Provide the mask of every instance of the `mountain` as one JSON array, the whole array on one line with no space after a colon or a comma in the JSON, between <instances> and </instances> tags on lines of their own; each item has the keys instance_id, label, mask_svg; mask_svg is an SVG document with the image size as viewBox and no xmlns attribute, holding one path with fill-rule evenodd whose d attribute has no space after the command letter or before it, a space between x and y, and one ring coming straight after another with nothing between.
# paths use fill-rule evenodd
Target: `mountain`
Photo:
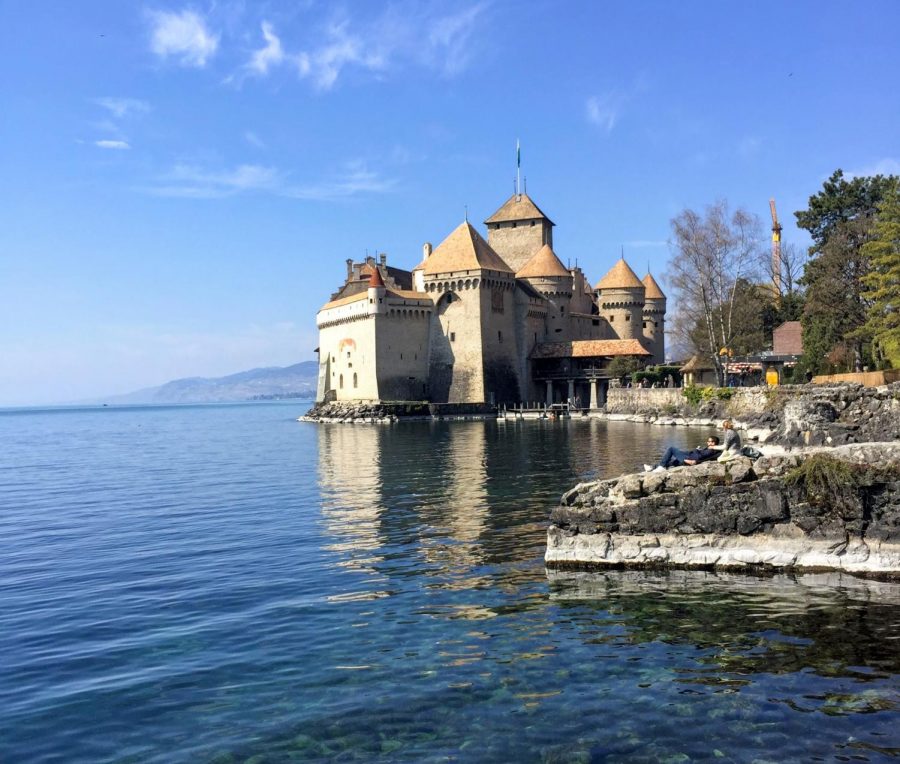
<instances>
[{"instance_id":1,"label":"mountain","mask_svg":"<svg viewBox=\"0 0 900 764\"><path fill-rule=\"evenodd\" d=\"M162 404L230 402L260 399L295 398L315 398L319 365L313 360L286 367L270 367L254 369L218 378L197 377L174 380L157 387L142 389L131 393L104 398L101 402L116 404Z\"/></svg>"}]
</instances>

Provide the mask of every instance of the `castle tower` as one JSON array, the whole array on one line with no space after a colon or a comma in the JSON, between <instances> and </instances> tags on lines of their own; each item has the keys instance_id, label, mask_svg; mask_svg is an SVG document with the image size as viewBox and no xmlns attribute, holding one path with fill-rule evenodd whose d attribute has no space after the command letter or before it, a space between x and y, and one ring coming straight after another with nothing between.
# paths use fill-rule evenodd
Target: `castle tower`
<instances>
[{"instance_id":1,"label":"castle tower","mask_svg":"<svg viewBox=\"0 0 900 764\"><path fill-rule=\"evenodd\" d=\"M665 360L665 339L664 335L665 325L666 297L649 271L642 281L645 288L645 305L643 311L643 333L646 340L645 344L653 356L651 363L656 364L663 364Z\"/></svg>"},{"instance_id":2,"label":"castle tower","mask_svg":"<svg viewBox=\"0 0 900 764\"><path fill-rule=\"evenodd\" d=\"M562 341L570 339L566 330L569 324L568 320L571 309L573 294L573 275L562 263L549 245L545 244L527 262L516 274L516 278L524 280L552 304L547 317L546 331L552 339Z\"/></svg>"},{"instance_id":3,"label":"castle tower","mask_svg":"<svg viewBox=\"0 0 900 764\"><path fill-rule=\"evenodd\" d=\"M369 279L368 291L368 296L371 314L382 314L387 312L387 307L384 300L387 290L379 269L377 267L373 269Z\"/></svg>"},{"instance_id":4,"label":"castle tower","mask_svg":"<svg viewBox=\"0 0 900 764\"><path fill-rule=\"evenodd\" d=\"M517 369L517 350L515 326L515 276L513 271L468 222L463 222L423 262L423 278L425 291L434 302L434 318L431 323L429 380L433 400L437 402L517 402L520 398L520 375Z\"/></svg>"},{"instance_id":5,"label":"castle tower","mask_svg":"<svg viewBox=\"0 0 900 764\"><path fill-rule=\"evenodd\" d=\"M546 245L552 248L552 229L555 224L542 212L527 194L521 193L512 196L490 217L485 221L488 231L488 244L515 272L520 270L542 246Z\"/></svg>"},{"instance_id":6,"label":"castle tower","mask_svg":"<svg viewBox=\"0 0 900 764\"><path fill-rule=\"evenodd\" d=\"M595 286L600 315L607 320L614 335L619 339L643 339L642 315L645 302L645 286L622 257Z\"/></svg>"}]
</instances>

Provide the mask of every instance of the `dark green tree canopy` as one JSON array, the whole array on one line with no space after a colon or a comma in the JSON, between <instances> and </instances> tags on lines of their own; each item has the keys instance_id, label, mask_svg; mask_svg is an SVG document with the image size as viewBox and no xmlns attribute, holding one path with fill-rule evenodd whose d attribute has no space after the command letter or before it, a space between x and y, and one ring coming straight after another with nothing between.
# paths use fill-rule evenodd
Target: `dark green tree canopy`
<instances>
[{"instance_id":1,"label":"dark green tree canopy","mask_svg":"<svg viewBox=\"0 0 900 764\"><path fill-rule=\"evenodd\" d=\"M823 185L823 189L809 198L809 208L794 213L799 227L808 231L814 241L813 252L821 249L837 226L860 217L873 215L885 194L896 183L896 177L879 175L868 177L855 177L848 181L844 177L843 171L838 168Z\"/></svg>"}]
</instances>

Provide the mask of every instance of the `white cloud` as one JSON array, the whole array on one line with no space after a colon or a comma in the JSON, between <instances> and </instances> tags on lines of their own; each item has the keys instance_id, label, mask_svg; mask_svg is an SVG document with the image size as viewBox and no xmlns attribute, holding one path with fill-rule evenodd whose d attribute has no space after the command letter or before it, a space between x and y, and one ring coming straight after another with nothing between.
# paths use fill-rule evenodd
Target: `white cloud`
<instances>
[{"instance_id":1,"label":"white cloud","mask_svg":"<svg viewBox=\"0 0 900 764\"><path fill-rule=\"evenodd\" d=\"M94 103L106 109L117 119L122 119L128 116L141 113L146 113L150 108L148 103L142 100L133 98L123 98L105 97L94 99Z\"/></svg>"},{"instance_id":2,"label":"white cloud","mask_svg":"<svg viewBox=\"0 0 900 764\"><path fill-rule=\"evenodd\" d=\"M122 140L97 140L94 144L98 147L106 149L121 150L126 150L131 148L130 144L126 141Z\"/></svg>"},{"instance_id":3,"label":"white cloud","mask_svg":"<svg viewBox=\"0 0 900 764\"><path fill-rule=\"evenodd\" d=\"M900 176L900 160L889 157L885 157L865 167L855 170L846 171L845 176L849 179L857 177L868 177L878 175L895 175Z\"/></svg>"},{"instance_id":4,"label":"white cloud","mask_svg":"<svg viewBox=\"0 0 900 764\"><path fill-rule=\"evenodd\" d=\"M317 89L328 90L332 88L345 67L352 64L368 70L376 70L384 68L384 55L378 51L376 46L370 46L359 36L348 31L349 22L333 23L327 28L325 44L310 52L302 52L295 57L297 70L301 77L309 77Z\"/></svg>"},{"instance_id":5,"label":"white cloud","mask_svg":"<svg viewBox=\"0 0 900 764\"><path fill-rule=\"evenodd\" d=\"M666 247L669 243L665 240L633 240L624 242L623 246L627 249L651 248Z\"/></svg>"},{"instance_id":6,"label":"white cloud","mask_svg":"<svg viewBox=\"0 0 900 764\"><path fill-rule=\"evenodd\" d=\"M159 11L151 11L149 15L153 26L151 34L151 50L161 58L176 57L181 65L202 68L215 53L219 42L219 36L209 31L203 18L194 11L184 10L179 13Z\"/></svg>"},{"instance_id":7,"label":"white cloud","mask_svg":"<svg viewBox=\"0 0 900 764\"><path fill-rule=\"evenodd\" d=\"M618 121L624 98L614 90L604 95L589 97L586 102L586 112L588 121L603 129L608 133L612 131Z\"/></svg>"},{"instance_id":8,"label":"white cloud","mask_svg":"<svg viewBox=\"0 0 900 764\"><path fill-rule=\"evenodd\" d=\"M250 191L270 191L278 188L283 184L279 174L274 168L245 164L231 170L212 172L193 165L178 165L164 178L162 184L150 189L155 195L196 198L220 198Z\"/></svg>"},{"instance_id":9,"label":"white cloud","mask_svg":"<svg viewBox=\"0 0 900 764\"><path fill-rule=\"evenodd\" d=\"M485 9L485 4L477 4L453 14L434 19L429 32L428 39L433 53L440 58L443 71L449 75L456 74L465 69L469 62L472 51L470 46L473 32L476 27L476 21Z\"/></svg>"},{"instance_id":10,"label":"white cloud","mask_svg":"<svg viewBox=\"0 0 900 764\"><path fill-rule=\"evenodd\" d=\"M261 76L267 74L271 66L278 65L284 60L285 56L280 40L275 34L272 26L268 21L263 21L261 26L263 36L266 42L264 47L254 52L247 67Z\"/></svg>"},{"instance_id":11,"label":"white cloud","mask_svg":"<svg viewBox=\"0 0 900 764\"><path fill-rule=\"evenodd\" d=\"M231 170L210 171L194 165L178 165L156 185L146 190L155 195L207 199L228 197L243 193L267 193L279 196L304 200L333 201L367 193L384 193L395 187L395 181L383 178L360 163L356 162L346 164L343 170L324 180L302 184L290 183L285 175L274 168L257 165L241 165Z\"/></svg>"},{"instance_id":12,"label":"white cloud","mask_svg":"<svg viewBox=\"0 0 900 764\"><path fill-rule=\"evenodd\" d=\"M438 70L449 76L459 74L478 54L478 46L473 38L478 27L478 21L487 7L486 3L471 5L451 14L439 15L434 13L429 5L401 1L390 5L371 22L364 24L337 13L323 27L312 30L316 43L305 48L288 46L266 20L261 24L266 45L252 53L249 59L238 72L226 78L225 82L240 85L247 76L265 76L271 74L274 68L285 63L290 64L299 77L310 82L315 89L325 91L332 89L347 70L355 69L383 76L390 68L410 63Z\"/></svg>"},{"instance_id":13,"label":"white cloud","mask_svg":"<svg viewBox=\"0 0 900 764\"><path fill-rule=\"evenodd\" d=\"M336 175L331 179L317 183L292 187L284 189L284 195L299 199L325 201L332 201L365 193L383 193L391 190L395 185L395 181L381 178L376 174L359 165L352 165L343 172Z\"/></svg>"}]
</instances>

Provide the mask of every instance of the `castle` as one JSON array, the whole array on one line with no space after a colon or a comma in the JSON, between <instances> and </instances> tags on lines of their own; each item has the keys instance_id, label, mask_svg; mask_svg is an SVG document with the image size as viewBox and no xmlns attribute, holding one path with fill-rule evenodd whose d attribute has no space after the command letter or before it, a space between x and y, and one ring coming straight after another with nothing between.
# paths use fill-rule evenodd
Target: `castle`
<instances>
[{"instance_id":1,"label":"castle","mask_svg":"<svg viewBox=\"0 0 900 764\"><path fill-rule=\"evenodd\" d=\"M553 223L526 193L516 193L486 220L487 241L466 221L449 234L437 248L424 244L422 261L411 271L390 267L384 254L356 263L348 259L345 283L317 313L319 370L317 401L375 401L426 400L438 403L518 404L524 402L552 403L578 399L587 408L602 406L609 378L608 363L615 357L632 357L646 363L663 363L666 298L650 272L641 281L623 258L592 288L579 267L565 267L553 250Z\"/></svg>"}]
</instances>

